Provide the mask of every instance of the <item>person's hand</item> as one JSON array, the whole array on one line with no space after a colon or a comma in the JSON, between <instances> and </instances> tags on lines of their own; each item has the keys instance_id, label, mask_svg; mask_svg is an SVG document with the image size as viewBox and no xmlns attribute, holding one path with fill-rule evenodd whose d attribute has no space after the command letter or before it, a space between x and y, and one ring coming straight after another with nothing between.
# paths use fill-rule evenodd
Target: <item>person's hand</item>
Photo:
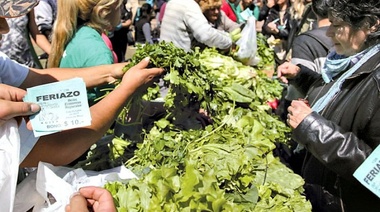
<instances>
[{"instance_id":1,"label":"person's hand","mask_svg":"<svg viewBox=\"0 0 380 212\"><path fill-rule=\"evenodd\" d=\"M136 65L130 68L124 75L120 84L120 86L128 86L130 89L135 90L141 86L142 85L146 84L154 79L154 77L158 76L163 73L163 69L161 68L147 68L148 65L150 60L149 58L145 58Z\"/></svg>"},{"instance_id":2,"label":"person's hand","mask_svg":"<svg viewBox=\"0 0 380 212\"><path fill-rule=\"evenodd\" d=\"M303 101L295 100L293 100L288 108L287 123L290 127L294 129L302 122L305 117L312 113L312 109Z\"/></svg>"},{"instance_id":3,"label":"person's hand","mask_svg":"<svg viewBox=\"0 0 380 212\"><path fill-rule=\"evenodd\" d=\"M88 186L80 189L79 192L72 196L70 200L70 204L65 207L66 212L86 212L90 211L99 212L116 212L116 210L111 193L107 190L103 188L94 186Z\"/></svg>"},{"instance_id":4,"label":"person's hand","mask_svg":"<svg viewBox=\"0 0 380 212\"><path fill-rule=\"evenodd\" d=\"M0 126L7 122L10 119L16 117L28 116L37 112L40 110L40 106L38 104L32 103L22 102L24 95L25 97L26 91L24 90L7 85L3 84L0 84L0 109L1 107L0 114Z\"/></svg>"},{"instance_id":5,"label":"person's hand","mask_svg":"<svg viewBox=\"0 0 380 212\"><path fill-rule=\"evenodd\" d=\"M204 127L208 125L213 123L213 121L206 110L201 108L200 107L199 112L196 116L196 119L201 122L202 126Z\"/></svg>"},{"instance_id":6,"label":"person's hand","mask_svg":"<svg viewBox=\"0 0 380 212\"><path fill-rule=\"evenodd\" d=\"M277 26L275 22L274 21L269 23L268 22L267 26L272 34L276 34L280 31L277 29Z\"/></svg>"},{"instance_id":7,"label":"person's hand","mask_svg":"<svg viewBox=\"0 0 380 212\"><path fill-rule=\"evenodd\" d=\"M125 73L123 70L123 68L130 62L124 62L122 63L116 63L111 65L111 68L110 73L111 73L108 78L110 78L106 81L111 84L112 83L119 79L122 79Z\"/></svg>"},{"instance_id":8,"label":"person's hand","mask_svg":"<svg viewBox=\"0 0 380 212\"><path fill-rule=\"evenodd\" d=\"M293 64L289 62L284 62L284 63L279 66L278 65L277 72L277 77L284 83L288 83L288 79L292 79L292 78L296 77L296 75L300 72L300 68L298 66Z\"/></svg>"}]
</instances>

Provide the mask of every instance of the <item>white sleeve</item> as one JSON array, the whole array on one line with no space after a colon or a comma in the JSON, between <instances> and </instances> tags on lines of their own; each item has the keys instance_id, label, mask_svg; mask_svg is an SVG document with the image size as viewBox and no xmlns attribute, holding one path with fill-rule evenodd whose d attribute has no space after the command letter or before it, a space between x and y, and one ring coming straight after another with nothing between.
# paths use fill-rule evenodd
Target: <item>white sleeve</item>
<instances>
[{"instance_id":1,"label":"white sleeve","mask_svg":"<svg viewBox=\"0 0 380 212\"><path fill-rule=\"evenodd\" d=\"M53 10L49 4L50 3L48 3L44 1L40 1L38 5L34 8L35 16L35 20L39 30L41 30L41 26L43 26L52 29L53 27Z\"/></svg>"},{"instance_id":2,"label":"white sleeve","mask_svg":"<svg viewBox=\"0 0 380 212\"><path fill-rule=\"evenodd\" d=\"M2 52L0 52L0 83L2 83L16 87L19 87L23 82L26 78L29 72L29 68L25 65L20 64L16 61L12 60L6 55Z\"/></svg>"},{"instance_id":3,"label":"white sleeve","mask_svg":"<svg viewBox=\"0 0 380 212\"><path fill-rule=\"evenodd\" d=\"M227 49L232 45L232 41L228 33L214 28L209 24L198 5L188 8L187 13L186 11L185 18L186 24L192 32L194 37L197 41L206 45L210 47L216 47L222 49Z\"/></svg>"}]
</instances>

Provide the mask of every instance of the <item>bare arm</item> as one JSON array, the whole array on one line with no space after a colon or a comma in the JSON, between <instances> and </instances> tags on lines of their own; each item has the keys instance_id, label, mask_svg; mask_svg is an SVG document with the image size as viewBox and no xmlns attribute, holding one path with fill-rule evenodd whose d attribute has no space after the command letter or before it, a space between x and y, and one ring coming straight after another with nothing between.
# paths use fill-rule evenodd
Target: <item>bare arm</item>
<instances>
[{"instance_id":1,"label":"bare arm","mask_svg":"<svg viewBox=\"0 0 380 212\"><path fill-rule=\"evenodd\" d=\"M49 54L50 54L51 48L50 42L48 40L45 35L40 32L36 23L35 20L34 10L31 10L29 13L29 22L28 29L29 27L29 32L31 36L38 46L45 52Z\"/></svg>"},{"instance_id":2,"label":"bare arm","mask_svg":"<svg viewBox=\"0 0 380 212\"><path fill-rule=\"evenodd\" d=\"M22 167L32 167L37 166L38 162L41 161L47 162L56 165L66 165L74 160L84 153L89 147L102 137L109 128L123 107L128 98L130 97L137 88L153 79L154 76L161 74L163 70L159 68L146 69L149 62L148 60L144 60L126 72L121 83L115 89L99 102L90 108L92 119L91 126L64 131L49 135L40 137L36 144L29 154L21 164Z\"/></svg>"},{"instance_id":3,"label":"bare arm","mask_svg":"<svg viewBox=\"0 0 380 212\"><path fill-rule=\"evenodd\" d=\"M116 63L118 64L103 65L91 67L83 68L58 68L42 69L38 69L30 68L27 76L23 83L19 87L24 89L38 85L69 79L76 77L81 77L85 82L87 87L94 87L102 84L109 83L121 78L124 74L122 70L124 66L129 63Z\"/></svg>"}]
</instances>

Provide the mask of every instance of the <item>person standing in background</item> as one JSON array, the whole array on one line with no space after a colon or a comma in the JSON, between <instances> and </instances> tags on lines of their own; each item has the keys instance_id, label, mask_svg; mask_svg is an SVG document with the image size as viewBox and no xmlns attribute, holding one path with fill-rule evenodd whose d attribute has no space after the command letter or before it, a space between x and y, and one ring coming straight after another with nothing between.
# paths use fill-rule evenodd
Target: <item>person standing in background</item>
<instances>
[{"instance_id":1,"label":"person standing in background","mask_svg":"<svg viewBox=\"0 0 380 212\"><path fill-rule=\"evenodd\" d=\"M243 23L244 21L240 14L242 11L242 9L240 3L241 0L223 0L222 3L221 10L233 21L237 23Z\"/></svg>"},{"instance_id":2,"label":"person standing in background","mask_svg":"<svg viewBox=\"0 0 380 212\"><path fill-rule=\"evenodd\" d=\"M53 28L54 23L56 19L57 11L57 0L40 0L39 4L34 8L35 14L35 21L40 32L45 35L48 40L51 41L51 36Z\"/></svg>"},{"instance_id":3,"label":"person standing in background","mask_svg":"<svg viewBox=\"0 0 380 212\"><path fill-rule=\"evenodd\" d=\"M48 40L45 35L40 32L35 21L35 16L33 8L29 13L16 18L6 19L10 29L9 33L5 34L0 42L0 51L4 52L7 55L12 59L20 63L25 64L30 67L38 68L42 68L35 51L32 42L31 37L37 45L45 52L50 55L50 50L51 46Z\"/></svg>"},{"instance_id":4,"label":"person standing in background","mask_svg":"<svg viewBox=\"0 0 380 212\"><path fill-rule=\"evenodd\" d=\"M269 10L276 5L276 4L275 0L258 0L259 4L260 10L258 21L262 21L265 20L269 13Z\"/></svg>"},{"instance_id":5,"label":"person standing in background","mask_svg":"<svg viewBox=\"0 0 380 212\"><path fill-rule=\"evenodd\" d=\"M292 50L291 64L301 64L314 71L320 74L320 71L323 67L327 56L329 52L334 46L333 41L326 34L329 27L331 23L328 18L328 11L327 0L313 0L311 7L314 13L317 17L317 28L312 30L307 31L297 36L294 41L292 46L293 52ZM291 99L303 98L305 96L297 96Z\"/></svg>"},{"instance_id":6,"label":"person standing in background","mask_svg":"<svg viewBox=\"0 0 380 212\"><path fill-rule=\"evenodd\" d=\"M103 40L102 36L106 30L113 30L120 22L120 8L123 0L98 0L94 1L84 0L71 0L73 1L58 0L58 6L59 10L57 15L56 26L53 31L52 48L51 54L48 61L48 67L72 68L89 67L99 65L115 63L115 59L111 49L107 45L107 40ZM88 98L90 106L94 104L107 93L107 89L114 87L111 85L105 85L100 87L96 87L88 91Z\"/></svg>"},{"instance_id":7,"label":"person standing in background","mask_svg":"<svg viewBox=\"0 0 380 212\"><path fill-rule=\"evenodd\" d=\"M317 18L318 29L307 31L297 36L294 40L292 47L293 50L290 62L286 62L280 65L277 69L283 69L291 64L298 65L296 64L301 64L311 70L319 74L322 69L329 51L333 49L333 40L327 36L326 33L330 25L330 22L328 18L328 7L327 2L330 0L313 0L311 7ZM285 122L288 113L287 109L290 105L292 100L296 100L300 98L305 98L306 94L299 88L289 83L286 89L286 94L283 98L279 108L279 114ZM293 171L300 174L300 170L302 165L302 161L299 157L303 156L304 151L299 151L292 153L289 162L292 167Z\"/></svg>"},{"instance_id":8,"label":"person standing in background","mask_svg":"<svg viewBox=\"0 0 380 212\"><path fill-rule=\"evenodd\" d=\"M156 4L155 13L156 14L155 18L157 22L157 27L159 30L160 26L160 20L159 22L160 11L163 4L167 2L167 0L156 0Z\"/></svg>"},{"instance_id":9,"label":"person standing in background","mask_svg":"<svg viewBox=\"0 0 380 212\"><path fill-rule=\"evenodd\" d=\"M202 11L209 23L212 27L229 33L236 29L240 27L241 25L233 21L227 17L227 16L221 9L222 4L222 0L201 0L199 3L200 6Z\"/></svg>"},{"instance_id":10,"label":"person standing in background","mask_svg":"<svg viewBox=\"0 0 380 212\"><path fill-rule=\"evenodd\" d=\"M275 0L276 5L271 8L265 21L262 28L262 33L268 37L268 42L274 50L275 54L275 59L277 64L281 64L286 55L287 46L287 42L290 30L290 22L291 18L290 11L290 5L289 0Z\"/></svg>"},{"instance_id":11,"label":"person standing in background","mask_svg":"<svg viewBox=\"0 0 380 212\"><path fill-rule=\"evenodd\" d=\"M125 55L127 50L128 42L129 42L128 37L131 30L130 28L132 24L132 13L128 7L127 9L127 4L128 0L123 0L123 2L120 8L121 10L121 22L115 29L112 33L112 35L110 39L112 43L113 49L117 56L119 62L123 62L125 59Z\"/></svg>"},{"instance_id":12,"label":"person standing in background","mask_svg":"<svg viewBox=\"0 0 380 212\"><path fill-rule=\"evenodd\" d=\"M126 7L130 9L132 13L132 20L135 20L135 15L136 17L137 10L139 7L139 0L128 0Z\"/></svg>"},{"instance_id":13,"label":"person standing in background","mask_svg":"<svg viewBox=\"0 0 380 212\"><path fill-rule=\"evenodd\" d=\"M151 32L152 32L151 24L153 8L150 4L146 3L145 3L140 7L139 12L140 10L140 15L137 22L135 24L135 39L136 43L143 44L147 43L149 44L153 44L152 36Z\"/></svg>"},{"instance_id":14,"label":"person standing in background","mask_svg":"<svg viewBox=\"0 0 380 212\"><path fill-rule=\"evenodd\" d=\"M253 0L241 0L240 5L242 11L249 10L250 12L255 18L257 21L259 18L260 8L255 4Z\"/></svg>"},{"instance_id":15,"label":"person standing in background","mask_svg":"<svg viewBox=\"0 0 380 212\"><path fill-rule=\"evenodd\" d=\"M304 32L318 28L317 23L317 18L311 8L311 0L293 0L291 1L290 12L291 16L290 23L290 28L289 35L287 41L286 57L282 62L288 61L291 59L292 49L292 44L295 38L295 37Z\"/></svg>"},{"instance_id":16,"label":"person standing in background","mask_svg":"<svg viewBox=\"0 0 380 212\"><path fill-rule=\"evenodd\" d=\"M227 17L225 13L221 10L222 0L200 0L199 4L202 11L209 23L213 28L229 33L238 28L242 26L241 25L233 21ZM203 44L196 41L195 40L192 48L196 47L196 46L202 49L206 48L207 46Z\"/></svg>"},{"instance_id":17,"label":"person standing in background","mask_svg":"<svg viewBox=\"0 0 380 212\"><path fill-rule=\"evenodd\" d=\"M224 50L229 50L232 44L232 41L228 33L215 29L209 25L207 20L204 16L198 4L199 0L171 0L167 3L161 27L160 38L161 41L173 42L178 47L183 49L187 52L191 50L193 39L210 47L215 47Z\"/></svg>"}]
</instances>

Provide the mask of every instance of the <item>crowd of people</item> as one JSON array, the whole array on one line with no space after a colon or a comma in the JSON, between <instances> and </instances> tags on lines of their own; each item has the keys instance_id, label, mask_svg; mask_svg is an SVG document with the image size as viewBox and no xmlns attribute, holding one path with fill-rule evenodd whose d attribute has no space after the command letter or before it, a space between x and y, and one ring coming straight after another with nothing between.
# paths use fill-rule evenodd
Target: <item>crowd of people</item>
<instances>
[{"instance_id":1,"label":"crowd of people","mask_svg":"<svg viewBox=\"0 0 380 212\"><path fill-rule=\"evenodd\" d=\"M214 47L222 53L228 52L236 46L229 33L238 28L244 29L247 17L254 17L258 26L256 31L266 36L268 44L275 51L277 77L287 85L285 89L283 119L292 129L292 141L294 145L288 165L305 179L305 195L312 204L313 211L377 211L380 207L380 198L354 179L353 173L380 144L379 130L380 124L380 2L376 0L166 0L152 0L141 3L136 0L5 0L0 3L0 33L2 37L0 44L0 143L2 170L0 196L8 201L0 201L4 211L12 211L15 192L19 167L35 167L41 161L57 165L67 165L76 160L101 138L112 125L129 97L138 89L146 89L145 85L164 71L160 67L148 68L149 58L145 59L125 73L121 70L127 64L125 55L128 45L145 45L163 41L170 42L188 52L197 47ZM86 83L92 121L90 126L58 132L50 135L34 137L27 117L41 110L39 105L22 101L28 87L64 80L80 76ZM85 210L89 207L96 211L116 211L111 195L107 190L97 187L84 187L73 196L65 211ZM33 49L33 43L39 46L48 56L47 68L42 67ZM112 84L117 78L122 82L116 87ZM13 151L2 151L12 146Z\"/></svg>"}]
</instances>

